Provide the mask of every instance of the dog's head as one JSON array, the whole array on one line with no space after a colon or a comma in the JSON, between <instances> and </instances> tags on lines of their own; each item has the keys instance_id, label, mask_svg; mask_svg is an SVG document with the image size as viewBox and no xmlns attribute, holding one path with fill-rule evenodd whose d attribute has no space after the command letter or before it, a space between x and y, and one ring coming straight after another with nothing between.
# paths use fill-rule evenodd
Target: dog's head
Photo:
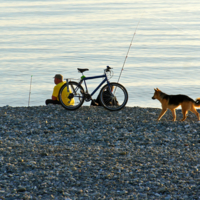
<instances>
[{"instance_id":1,"label":"dog's head","mask_svg":"<svg viewBox=\"0 0 200 200\"><path fill-rule=\"evenodd\" d=\"M153 90L155 90L154 94L152 98L153 100L158 99L160 94L161 90L160 91L157 87L156 89Z\"/></svg>"}]
</instances>

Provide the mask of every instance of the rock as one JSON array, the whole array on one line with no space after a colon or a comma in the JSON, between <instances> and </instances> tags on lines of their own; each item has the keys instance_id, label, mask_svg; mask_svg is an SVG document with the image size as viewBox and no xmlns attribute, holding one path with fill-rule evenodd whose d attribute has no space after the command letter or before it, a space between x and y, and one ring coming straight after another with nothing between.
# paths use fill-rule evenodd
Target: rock
<instances>
[{"instance_id":1,"label":"rock","mask_svg":"<svg viewBox=\"0 0 200 200\"><path fill-rule=\"evenodd\" d=\"M161 187L163 188L159 188L157 191L157 193L163 193L167 192L167 188L165 187Z\"/></svg>"},{"instance_id":2,"label":"rock","mask_svg":"<svg viewBox=\"0 0 200 200\"><path fill-rule=\"evenodd\" d=\"M38 107L21 107L1 108L0 118L1 122L0 127L0 197L6 199L123 199L198 199L197 195L200 189L199 168L200 153L199 136L200 129L199 124L194 121L196 116L187 119L187 122L171 122L171 115L165 114L165 118L159 122L156 121L156 117L159 113L161 109L151 108L127 107L118 112L109 112L102 108L94 107L82 107L78 110L74 112L68 112L59 106L40 106ZM182 114L177 109L177 120Z\"/></svg>"},{"instance_id":3,"label":"rock","mask_svg":"<svg viewBox=\"0 0 200 200\"><path fill-rule=\"evenodd\" d=\"M24 187L19 187L17 190L17 192L25 192L26 190L26 188Z\"/></svg>"}]
</instances>

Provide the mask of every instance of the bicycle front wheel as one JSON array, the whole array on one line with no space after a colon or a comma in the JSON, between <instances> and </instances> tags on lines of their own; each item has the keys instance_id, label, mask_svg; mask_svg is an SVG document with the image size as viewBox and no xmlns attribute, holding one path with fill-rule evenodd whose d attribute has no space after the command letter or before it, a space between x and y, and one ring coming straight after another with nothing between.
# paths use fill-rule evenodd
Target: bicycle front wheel
<instances>
[{"instance_id":1,"label":"bicycle front wheel","mask_svg":"<svg viewBox=\"0 0 200 200\"><path fill-rule=\"evenodd\" d=\"M108 84L103 87L100 92L100 100L103 107L111 111L117 111L122 109L127 104L128 98L128 93L124 86L120 85L122 84L112 82L111 84L110 82L110 88Z\"/></svg>"},{"instance_id":2,"label":"bicycle front wheel","mask_svg":"<svg viewBox=\"0 0 200 200\"><path fill-rule=\"evenodd\" d=\"M81 107L84 102L84 91L83 87L76 82L72 82L72 81L68 83L69 88L67 88L67 83L62 86L59 92L59 99L61 104L65 109L70 110L75 110Z\"/></svg>"}]
</instances>

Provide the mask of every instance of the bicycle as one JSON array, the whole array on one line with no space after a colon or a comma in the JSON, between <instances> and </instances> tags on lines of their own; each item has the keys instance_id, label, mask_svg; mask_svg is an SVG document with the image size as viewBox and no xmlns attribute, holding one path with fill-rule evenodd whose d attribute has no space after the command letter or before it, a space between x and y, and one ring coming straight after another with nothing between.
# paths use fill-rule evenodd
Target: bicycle
<instances>
[{"instance_id":1,"label":"bicycle","mask_svg":"<svg viewBox=\"0 0 200 200\"><path fill-rule=\"evenodd\" d=\"M110 72L110 74L112 73L111 69L108 65L107 67L104 71L104 75L89 77L85 77L83 73L86 71L89 71L89 69L82 69L78 68L78 71L83 74L79 83L72 81L68 81L68 79L66 79L66 83L62 86L59 92L59 99L63 107L68 110L75 110L81 107L84 102L84 101L88 102L92 100L92 97L99 88L106 82L107 84L102 87L100 93L99 92L100 97L100 101L103 107L111 111L117 111L123 108L127 104L128 98L128 93L124 86L118 83L114 82L110 83L108 77L107 73ZM91 94L89 94L86 82L86 80L94 79L98 79L96 78L104 78L103 80L96 88ZM80 85L84 82L85 87L85 91L84 89L82 85Z\"/></svg>"}]
</instances>

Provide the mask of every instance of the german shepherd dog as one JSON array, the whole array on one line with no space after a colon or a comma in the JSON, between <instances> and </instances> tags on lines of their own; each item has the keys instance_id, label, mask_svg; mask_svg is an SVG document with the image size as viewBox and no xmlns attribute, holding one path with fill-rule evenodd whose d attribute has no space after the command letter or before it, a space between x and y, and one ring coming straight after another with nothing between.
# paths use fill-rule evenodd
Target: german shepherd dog
<instances>
[{"instance_id":1,"label":"german shepherd dog","mask_svg":"<svg viewBox=\"0 0 200 200\"><path fill-rule=\"evenodd\" d=\"M158 88L153 90L155 90L155 92L152 98L153 100L157 99L161 102L162 106L162 110L157 120L159 121L166 112L168 108L169 109L170 109L172 113L173 117L173 121L177 120L176 119L176 114L175 109L179 106L181 105L182 108L183 118L181 121L184 121L186 118L186 114L188 113L188 109L189 110L195 114L197 116L198 120L200 120L199 115L195 107L200 107L200 98L196 99L196 101L195 101L189 97L188 96L179 94L180 95L169 95L164 93L160 90Z\"/></svg>"}]
</instances>

